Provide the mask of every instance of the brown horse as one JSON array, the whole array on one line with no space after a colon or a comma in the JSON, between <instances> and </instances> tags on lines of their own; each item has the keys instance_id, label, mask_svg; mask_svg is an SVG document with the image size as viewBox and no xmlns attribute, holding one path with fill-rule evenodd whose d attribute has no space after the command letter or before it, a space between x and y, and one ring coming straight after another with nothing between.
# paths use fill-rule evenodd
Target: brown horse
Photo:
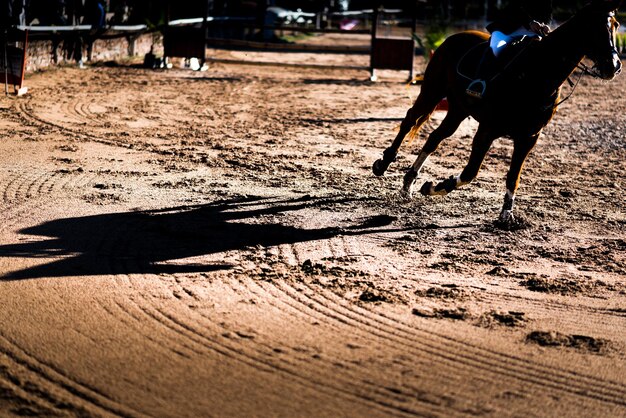
<instances>
[{"instance_id":1,"label":"brown horse","mask_svg":"<svg viewBox=\"0 0 626 418\"><path fill-rule=\"evenodd\" d=\"M420 190L423 195L444 195L463 185L470 183L476 176L487 152L495 139L506 136L514 141L514 149L506 183L507 190L499 220L505 223L513 222L512 209L522 167L527 156L536 143L541 131L552 118L559 104L561 86L586 56L594 62L593 75L605 80L612 80L621 70L621 63L615 44L615 34L619 25L614 16L622 0L594 0L573 17L541 40L528 43L507 66L488 81L482 99L471 96L466 91L472 80L464 69L477 69L483 54L476 52L482 47L487 48L488 34L475 31L467 31L450 36L436 51L426 69L421 92L401 124L400 130L392 144L374 164L373 173L380 177L395 159L405 136L412 130L416 132L428 120L438 104L444 97L448 98L449 110L442 122L428 137L416 160L404 177L403 194L411 198L414 184L428 156L435 151L441 142L453 134L464 119L472 115L480 124L474 137L469 162L461 173L435 185L430 182L424 183Z\"/></svg>"}]
</instances>

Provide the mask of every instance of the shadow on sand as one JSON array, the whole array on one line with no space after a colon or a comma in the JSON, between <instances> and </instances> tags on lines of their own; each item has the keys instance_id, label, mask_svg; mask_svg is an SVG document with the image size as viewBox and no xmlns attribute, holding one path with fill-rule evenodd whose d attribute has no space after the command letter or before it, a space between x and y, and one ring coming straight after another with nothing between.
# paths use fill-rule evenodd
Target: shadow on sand
<instances>
[{"instance_id":1,"label":"shadow on sand","mask_svg":"<svg viewBox=\"0 0 626 418\"><path fill-rule=\"evenodd\" d=\"M318 124L318 125L326 123L329 124L351 124L364 123L387 122L402 122L404 118L371 118L341 118L321 119L305 118L300 120L307 123Z\"/></svg>"},{"instance_id":2,"label":"shadow on sand","mask_svg":"<svg viewBox=\"0 0 626 418\"><path fill-rule=\"evenodd\" d=\"M306 197L290 200L280 200L254 197L213 203L204 205L179 207L158 210L116 213L53 220L39 225L21 230L22 234L45 237L49 239L0 246L0 257L31 258L57 258L51 262L0 276L3 281L69 276L144 273L167 273L206 272L233 268L225 262L210 264L158 264L164 262L260 246L267 247L326 239L339 235L355 235L394 230L381 228L391 224L394 218L385 215L373 216L347 227L327 227L315 229L304 229L276 222L285 213L308 209L314 210L306 215L338 205L365 203L356 199L318 198Z\"/></svg>"}]
</instances>

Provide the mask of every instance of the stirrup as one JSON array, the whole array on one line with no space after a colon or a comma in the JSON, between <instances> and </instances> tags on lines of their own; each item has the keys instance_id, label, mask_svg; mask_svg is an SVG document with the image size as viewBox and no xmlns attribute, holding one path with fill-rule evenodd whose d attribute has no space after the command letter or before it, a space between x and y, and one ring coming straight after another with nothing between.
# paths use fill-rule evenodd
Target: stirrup
<instances>
[{"instance_id":1,"label":"stirrup","mask_svg":"<svg viewBox=\"0 0 626 418\"><path fill-rule=\"evenodd\" d=\"M466 94L473 97L478 99L482 99L486 89L486 82L481 79L477 79L472 81L469 85L466 90Z\"/></svg>"}]
</instances>

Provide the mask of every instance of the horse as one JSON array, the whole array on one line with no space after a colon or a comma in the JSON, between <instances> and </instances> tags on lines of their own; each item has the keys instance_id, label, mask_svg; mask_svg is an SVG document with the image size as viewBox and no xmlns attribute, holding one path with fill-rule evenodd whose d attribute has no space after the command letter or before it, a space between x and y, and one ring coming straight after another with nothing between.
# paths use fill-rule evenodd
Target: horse
<instances>
[{"instance_id":1,"label":"horse","mask_svg":"<svg viewBox=\"0 0 626 418\"><path fill-rule=\"evenodd\" d=\"M463 120L471 115L479 124L473 139L469 161L460 174L435 184L426 181L419 191L425 196L444 195L471 182L477 175L487 152L496 138L505 137L513 140L513 152L506 180L506 192L503 205L497 222L509 226L515 222L513 207L523 165L530 152L536 144L542 129L549 123L563 100L560 95L562 86L586 57L595 63L588 73L604 80L611 80L621 72L621 63L616 46L615 36L619 24L614 15L623 0L593 0L567 21L541 39L528 42L504 68L486 83L484 94L480 99L469 93L468 88L474 80L462 72L461 67L479 69L482 53L471 52L488 47L489 34L478 31L459 32L447 38L434 53L425 71L421 91L401 123L400 129L392 144L383 153L383 158L375 161L372 172L377 176L382 176L391 163L395 161L400 147L407 134L417 135L421 126L428 120L442 99L448 98L448 112L438 127L428 136L415 161L404 176L402 194L408 199L412 198L414 185L426 160L437 149L441 142L455 132Z\"/></svg>"}]
</instances>

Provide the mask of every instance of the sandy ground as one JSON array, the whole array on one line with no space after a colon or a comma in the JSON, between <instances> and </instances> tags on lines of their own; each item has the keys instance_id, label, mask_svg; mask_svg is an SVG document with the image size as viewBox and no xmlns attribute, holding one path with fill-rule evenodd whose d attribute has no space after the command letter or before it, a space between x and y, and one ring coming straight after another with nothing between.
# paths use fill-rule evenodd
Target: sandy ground
<instances>
[{"instance_id":1,"label":"sandy ground","mask_svg":"<svg viewBox=\"0 0 626 418\"><path fill-rule=\"evenodd\" d=\"M366 71L213 64L208 72L145 70L129 65L58 69L30 76L27 97L0 99L0 188L0 416L318 417L461 416L626 416L626 213L624 203L626 76L609 83L585 77L542 136L525 169L516 209L527 225L512 232L493 227L501 205L511 144L505 139L495 143L476 182L443 198L417 198L409 203L399 198L402 175L424 139L402 147L400 159L383 179L371 175L371 165L388 145L419 87L406 88L403 73L382 73L380 82L370 83ZM476 123L468 119L427 164L423 180L442 179L459 172L465 163ZM367 66L366 56L256 54L212 51L212 57ZM437 113L427 132L444 116Z\"/></svg>"}]
</instances>

